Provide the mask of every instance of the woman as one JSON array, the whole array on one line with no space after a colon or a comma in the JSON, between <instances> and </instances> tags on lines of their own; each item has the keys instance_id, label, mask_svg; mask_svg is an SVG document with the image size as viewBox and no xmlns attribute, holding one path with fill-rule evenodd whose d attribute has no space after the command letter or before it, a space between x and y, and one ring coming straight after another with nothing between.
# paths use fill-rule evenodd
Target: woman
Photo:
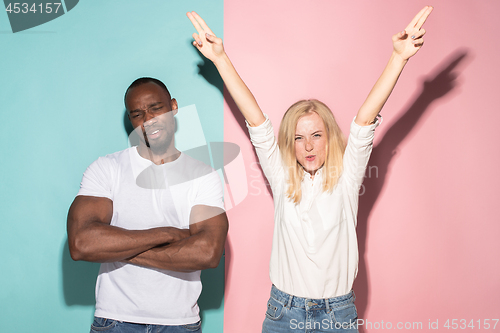
<instances>
[{"instance_id":1,"label":"woman","mask_svg":"<svg viewBox=\"0 0 500 333\"><path fill-rule=\"evenodd\" d=\"M193 36L193 45L207 58L215 64L229 92L246 120L252 143L255 147L260 163L272 189L275 208L275 224L270 269L270 277L273 284L262 332L288 332L294 329L313 329L317 332L357 332L357 317L352 286L357 273L358 257L357 241L355 232L359 190L371 152L375 128L380 124L379 113L393 89L401 72L408 60L421 48L425 31L421 28L433 8L426 5L404 30L393 36L393 52L386 67L352 122L347 146L332 113L326 105L316 100L299 101L289 108L282 119L277 142L269 118L261 111L254 97L239 76L224 51L222 40L216 37L200 16L194 12L187 14L197 31Z\"/></svg>"}]
</instances>

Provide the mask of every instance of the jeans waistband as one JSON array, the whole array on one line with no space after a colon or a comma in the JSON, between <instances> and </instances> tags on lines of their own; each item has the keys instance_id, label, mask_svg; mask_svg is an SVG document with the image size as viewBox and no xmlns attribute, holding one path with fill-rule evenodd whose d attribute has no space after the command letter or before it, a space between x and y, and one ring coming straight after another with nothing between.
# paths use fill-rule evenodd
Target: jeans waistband
<instances>
[{"instance_id":1,"label":"jeans waistband","mask_svg":"<svg viewBox=\"0 0 500 333\"><path fill-rule=\"evenodd\" d=\"M312 299L294 296L286 293L280 290L273 285L271 292L271 297L283 304L288 308L293 307L303 308L308 309L324 309L337 308L342 307L354 302L355 298L355 295L352 289L349 293L344 295L327 299Z\"/></svg>"}]
</instances>

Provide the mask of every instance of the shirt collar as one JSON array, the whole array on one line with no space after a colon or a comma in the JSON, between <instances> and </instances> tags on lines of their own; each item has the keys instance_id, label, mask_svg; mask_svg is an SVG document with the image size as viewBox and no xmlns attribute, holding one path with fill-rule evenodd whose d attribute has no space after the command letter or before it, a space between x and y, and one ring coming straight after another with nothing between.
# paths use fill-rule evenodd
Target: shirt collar
<instances>
[{"instance_id":1,"label":"shirt collar","mask_svg":"<svg viewBox=\"0 0 500 333\"><path fill-rule=\"evenodd\" d=\"M323 166L321 166L316 172L314 178L320 177L322 176ZM305 178L309 179L310 181L311 179L311 174L303 169L304 177Z\"/></svg>"}]
</instances>

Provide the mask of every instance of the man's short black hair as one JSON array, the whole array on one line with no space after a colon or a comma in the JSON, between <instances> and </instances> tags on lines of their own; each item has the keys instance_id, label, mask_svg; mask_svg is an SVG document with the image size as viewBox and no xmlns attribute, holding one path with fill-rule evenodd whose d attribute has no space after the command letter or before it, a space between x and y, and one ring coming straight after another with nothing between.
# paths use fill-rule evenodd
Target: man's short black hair
<instances>
[{"instance_id":1,"label":"man's short black hair","mask_svg":"<svg viewBox=\"0 0 500 333\"><path fill-rule=\"evenodd\" d=\"M171 96L165 84L161 81L155 78L147 77L143 77L135 80L127 89L124 96L125 107L126 105L126 97L128 93L131 89L144 84L148 83L152 83L156 84L165 90L170 100Z\"/></svg>"}]
</instances>

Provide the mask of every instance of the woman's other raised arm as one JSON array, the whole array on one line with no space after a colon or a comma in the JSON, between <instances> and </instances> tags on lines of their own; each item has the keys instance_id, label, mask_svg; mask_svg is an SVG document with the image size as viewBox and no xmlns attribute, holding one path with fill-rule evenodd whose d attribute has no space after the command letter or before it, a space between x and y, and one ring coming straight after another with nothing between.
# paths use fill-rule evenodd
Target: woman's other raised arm
<instances>
[{"instance_id":1,"label":"woman's other raised arm","mask_svg":"<svg viewBox=\"0 0 500 333\"><path fill-rule=\"evenodd\" d=\"M253 127L260 125L266 120L253 95L238 74L224 50L222 39L217 37L211 30L205 22L195 11L186 13L188 17L197 31L192 35L194 39L193 45L208 59L214 63L228 90L236 104L248 123Z\"/></svg>"},{"instance_id":2,"label":"woman's other raised arm","mask_svg":"<svg viewBox=\"0 0 500 333\"><path fill-rule=\"evenodd\" d=\"M409 58L416 54L423 44L423 38L425 31L422 26L434 8L430 6L426 6L418 13L403 31L396 34L392 37L393 45L393 52L389 61L381 76L377 81L363 104L359 110L355 121L358 125L365 126L373 123L390 95L401 73Z\"/></svg>"}]
</instances>

